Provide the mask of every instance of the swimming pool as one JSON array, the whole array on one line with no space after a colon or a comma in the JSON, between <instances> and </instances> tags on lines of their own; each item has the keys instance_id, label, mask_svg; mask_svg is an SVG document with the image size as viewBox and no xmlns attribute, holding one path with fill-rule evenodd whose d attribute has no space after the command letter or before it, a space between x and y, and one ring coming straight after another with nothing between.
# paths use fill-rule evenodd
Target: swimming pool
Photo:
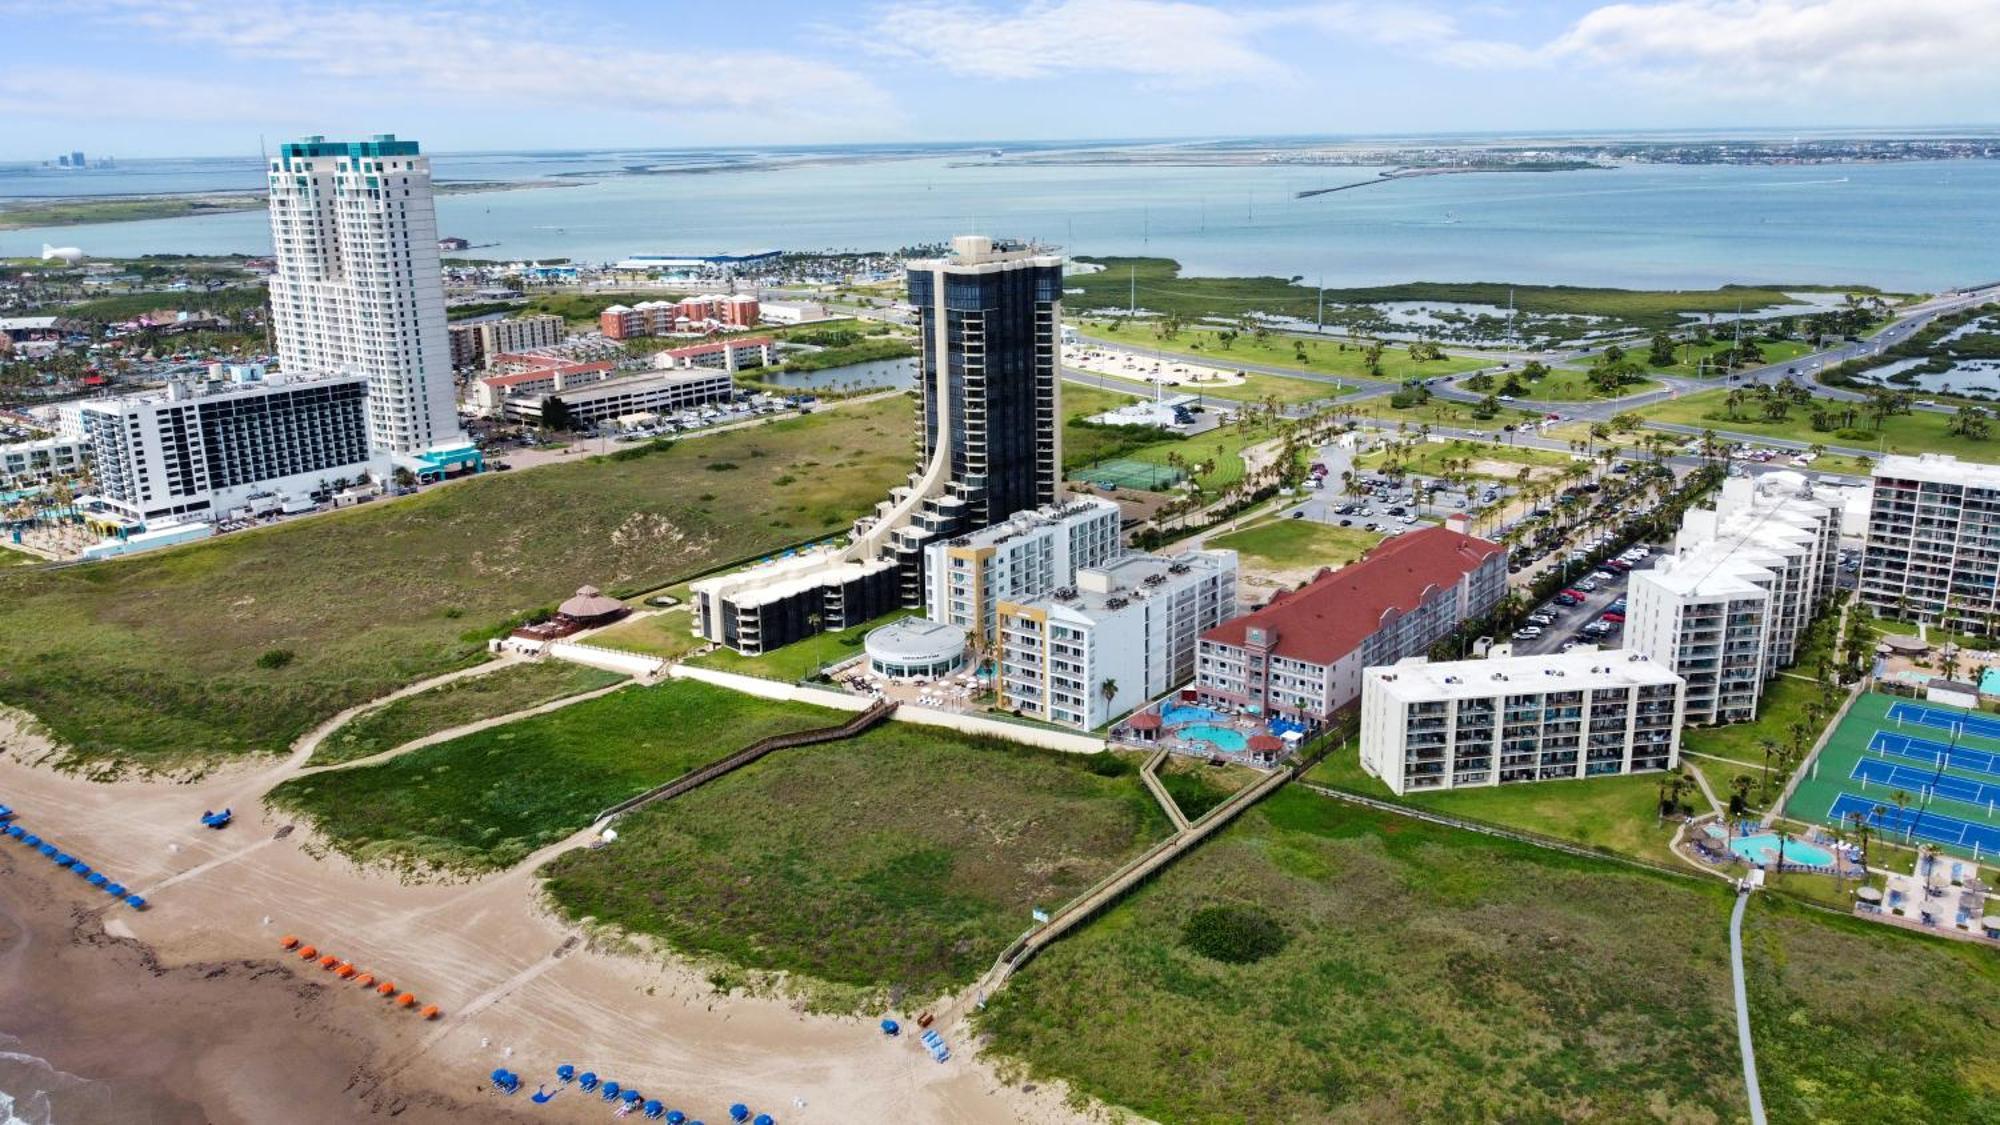
<instances>
[{"instance_id":1,"label":"swimming pool","mask_svg":"<svg viewBox=\"0 0 2000 1125\"><path fill-rule=\"evenodd\" d=\"M1239 753L1247 748L1247 739L1242 733L1231 728L1205 724L1193 724L1178 728L1175 733L1181 739L1205 741L1226 752Z\"/></svg>"},{"instance_id":2,"label":"swimming pool","mask_svg":"<svg viewBox=\"0 0 2000 1125\"><path fill-rule=\"evenodd\" d=\"M1770 832L1738 837L1729 843L1731 851L1750 862L1761 866L1770 864L1778 858L1780 845L1778 837ZM1825 848L1799 840L1793 839L1783 843L1783 859L1790 864L1812 867L1831 867L1834 863L1833 854Z\"/></svg>"},{"instance_id":3,"label":"swimming pool","mask_svg":"<svg viewBox=\"0 0 2000 1125\"><path fill-rule=\"evenodd\" d=\"M1222 713L1209 708L1187 704L1166 703L1161 705L1160 714L1163 725L1170 727L1187 723L1218 720L1225 718Z\"/></svg>"}]
</instances>

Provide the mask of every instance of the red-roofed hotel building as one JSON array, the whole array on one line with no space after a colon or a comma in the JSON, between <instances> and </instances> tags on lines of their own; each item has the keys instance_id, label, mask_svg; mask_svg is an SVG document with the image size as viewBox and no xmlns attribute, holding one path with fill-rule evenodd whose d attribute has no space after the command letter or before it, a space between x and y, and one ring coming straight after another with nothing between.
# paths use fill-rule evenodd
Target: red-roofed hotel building
<instances>
[{"instance_id":1,"label":"red-roofed hotel building","mask_svg":"<svg viewBox=\"0 0 2000 1125\"><path fill-rule=\"evenodd\" d=\"M1485 615L1506 594L1506 548L1438 526L1401 535L1381 544L1363 560L1336 571L1324 571L1310 583L1273 598L1265 607L1221 624L1201 635L1193 690L1202 705L1249 709L1319 727L1360 698L1362 669L1424 654L1463 621Z\"/></svg>"}]
</instances>

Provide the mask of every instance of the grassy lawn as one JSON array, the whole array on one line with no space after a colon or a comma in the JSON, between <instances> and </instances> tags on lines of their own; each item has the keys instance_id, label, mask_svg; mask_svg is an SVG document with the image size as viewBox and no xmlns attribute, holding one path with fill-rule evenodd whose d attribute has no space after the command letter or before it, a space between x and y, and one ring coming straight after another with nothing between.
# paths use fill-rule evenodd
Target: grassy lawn
<instances>
[{"instance_id":1,"label":"grassy lawn","mask_svg":"<svg viewBox=\"0 0 2000 1125\"><path fill-rule=\"evenodd\" d=\"M1263 776L1260 772L1241 766L1214 767L1201 759L1172 754L1161 766L1158 773L1162 784L1184 816L1192 820L1198 819L1243 788L1254 783Z\"/></svg>"},{"instance_id":2,"label":"grassy lawn","mask_svg":"<svg viewBox=\"0 0 2000 1125\"><path fill-rule=\"evenodd\" d=\"M308 775L285 782L266 795L270 803L308 816L336 850L359 860L472 872L505 867L587 825L603 808L770 735L837 724L844 714L804 705L772 702L692 681L670 681L656 686L628 688L563 709L419 749L378 764Z\"/></svg>"},{"instance_id":3,"label":"grassy lawn","mask_svg":"<svg viewBox=\"0 0 2000 1125\"><path fill-rule=\"evenodd\" d=\"M1322 566L1343 566L1355 560L1384 537L1358 528L1344 528L1302 519L1282 519L1206 540L1207 547L1235 550L1243 555L1246 569L1294 570Z\"/></svg>"},{"instance_id":4,"label":"grassy lawn","mask_svg":"<svg viewBox=\"0 0 2000 1125\"><path fill-rule=\"evenodd\" d=\"M0 545L0 568L18 566L34 565L49 561L41 557L5 545Z\"/></svg>"},{"instance_id":5,"label":"grassy lawn","mask_svg":"<svg viewBox=\"0 0 2000 1125\"><path fill-rule=\"evenodd\" d=\"M1080 424L1080 420L1094 416L1140 400L1140 395L1123 393L1095 386L1066 381L1060 387L1062 411L1065 420L1062 449L1066 468L1081 467L1109 457L1114 457L1140 445L1178 440L1158 431L1136 427L1107 427Z\"/></svg>"},{"instance_id":6,"label":"grassy lawn","mask_svg":"<svg viewBox=\"0 0 2000 1125\"><path fill-rule=\"evenodd\" d=\"M1650 421L1672 423L1744 435L1749 438L1772 437L1805 442L1883 450L1892 453L1943 452L1982 462L2000 459L2000 440L1970 438L1946 431L1950 415L1922 411L1889 417L1877 432L1871 417L1857 416L1855 426L1870 433L1869 441L1843 439L1830 432L1815 431L1810 424L1810 410L1796 407L1781 421L1768 421L1758 414L1756 401L1746 401L1732 419L1726 410L1726 391L1719 388L1644 407L1637 411ZM1835 412L1854 408L1859 405L1816 399L1817 406Z\"/></svg>"},{"instance_id":7,"label":"grassy lawn","mask_svg":"<svg viewBox=\"0 0 2000 1125\"><path fill-rule=\"evenodd\" d=\"M1444 472L1443 461L1472 460L1474 465L1471 475L1512 482L1518 475L1518 470L1502 473L1481 470L1480 462L1498 462L1506 465L1561 470L1573 461L1572 457L1558 452L1504 444L1453 439L1447 442L1420 441L1396 452L1393 459L1414 475L1439 476ZM1355 463L1364 470L1378 470L1392 459L1389 450L1380 450L1360 456Z\"/></svg>"},{"instance_id":8,"label":"grassy lawn","mask_svg":"<svg viewBox=\"0 0 2000 1125\"><path fill-rule=\"evenodd\" d=\"M1359 765L1357 750L1338 750L1315 767L1307 780L1373 797L1565 840L1580 845L1658 862L1675 863L1669 849L1675 825L1661 822L1656 814L1661 775L1653 774L1516 784L1394 796L1381 781L1368 776ZM1705 804L1697 794L1688 799L1699 811Z\"/></svg>"},{"instance_id":9,"label":"grassy lawn","mask_svg":"<svg viewBox=\"0 0 2000 1125\"><path fill-rule=\"evenodd\" d=\"M1791 725L1806 721L1806 707L1821 696L1818 685L1790 674L1782 674L1765 682L1760 700L1758 719L1753 722L1711 727L1689 727L1684 730L1682 742L1684 749L1756 765L1761 769L1765 758L1758 741L1767 737L1782 744L1788 739ZM1812 738L1817 739L1819 729L1811 731Z\"/></svg>"},{"instance_id":10,"label":"grassy lawn","mask_svg":"<svg viewBox=\"0 0 2000 1125\"><path fill-rule=\"evenodd\" d=\"M751 969L791 971L843 985L908 990L913 1004L975 978L1030 921L1031 908L1049 909L1071 898L1169 830L1129 760L1046 752L924 728L889 723L857 739L777 754L677 799L627 816L610 848L565 853L544 870L550 895L572 917L588 916L662 938L683 951L715 955Z\"/></svg>"},{"instance_id":11,"label":"grassy lawn","mask_svg":"<svg viewBox=\"0 0 2000 1125\"><path fill-rule=\"evenodd\" d=\"M1367 372L1364 355L1366 344L1350 340L1271 333L1261 340L1249 334L1224 342L1218 329L1185 327L1172 339L1162 339L1149 322L1091 321L1084 332L1086 337L1146 352L1181 356L1227 371L1237 370L1237 364L1248 363L1353 379L1379 378L1393 381L1458 374L1479 368L1485 361L1455 357L1423 361L1411 359L1406 346L1387 341L1381 358L1382 374L1374 377ZM1285 385L1277 391L1283 401L1306 401L1344 392L1327 384L1264 376L1271 382ZM1217 388L1217 395L1232 396L1230 388Z\"/></svg>"},{"instance_id":12,"label":"grassy lawn","mask_svg":"<svg viewBox=\"0 0 2000 1125\"><path fill-rule=\"evenodd\" d=\"M1647 380L1619 387L1614 393L1606 394L1590 382L1588 372L1564 368L1555 368L1540 380L1524 381L1527 391L1522 397L1537 401L1560 402L1594 402L1626 397L1660 389L1662 384L1654 380Z\"/></svg>"},{"instance_id":13,"label":"grassy lawn","mask_svg":"<svg viewBox=\"0 0 2000 1125\"><path fill-rule=\"evenodd\" d=\"M556 603L586 581L613 592L663 585L728 562L843 529L908 471L908 401L900 397L675 443L668 451L600 458L454 483L410 497L225 536L190 546L55 571L0 570L0 701L28 709L82 759L170 767L215 757L278 752L323 718L423 677L483 659L486 639L507 622Z\"/></svg>"},{"instance_id":14,"label":"grassy lawn","mask_svg":"<svg viewBox=\"0 0 2000 1125\"><path fill-rule=\"evenodd\" d=\"M359 715L329 735L315 751L307 765L327 765L364 758L453 727L498 716L614 684L628 678L620 674L562 662L551 661L540 663L522 663L496 671L453 681Z\"/></svg>"},{"instance_id":15,"label":"grassy lawn","mask_svg":"<svg viewBox=\"0 0 2000 1125\"><path fill-rule=\"evenodd\" d=\"M1650 373L1661 375L1720 378L1728 373L1716 357L1731 350L1731 340L1721 337L1704 346L1688 341L1676 346L1674 364L1658 367L1647 362L1648 347L1636 345L1631 353L1633 358L1646 366ZM1758 346L1765 364L1787 363L1811 352L1813 346L1803 341L1790 340L1780 341L1758 340ZM1702 360L1710 361L1705 367Z\"/></svg>"},{"instance_id":16,"label":"grassy lawn","mask_svg":"<svg viewBox=\"0 0 2000 1125\"><path fill-rule=\"evenodd\" d=\"M1161 1122L1428 1121L1737 1121L1745 1117L1727 968L1728 889L1713 881L1662 876L1379 814L1290 788L1278 793L1078 934L1053 946L989 1002L980 1024L999 1051L1023 1059L1031 1076L1064 1077L1083 1091ZM1751 996L1765 1096L1773 1121L1990 1120L2000 1113L1988 1030L2000 1019L2000 965L1986 951L1814 914L1758 895L1745 928L1753 959Z\"/></svg>"},{"instance_id":17,"label":"grassy lawn","mask_svg":"<svg viewBox=\"0 0 2000 1125\"><path fill-rule=\"evenodd\" d=\"M671 661L679 659L705 642L692 633L692 618L688 612L669 612L631 619L594 634L589 638L588 644L661 658Z\"/></svg>"},{"instance_id":18,"label":"grassy lawn","mask_svg":"<svg viewBox=\"0 0 2000 1125\"><path fill-rule=\"evenodd\" d=\"M726 648L719 648L688 660L689 664L788 682L796 682L812 676L822 667L861 655L863 639L869 631L896 620L915 615L915 611L896 610L864 623L841 631L820 633L758 656L746 656Z\"/></svg>"}]
</instances>

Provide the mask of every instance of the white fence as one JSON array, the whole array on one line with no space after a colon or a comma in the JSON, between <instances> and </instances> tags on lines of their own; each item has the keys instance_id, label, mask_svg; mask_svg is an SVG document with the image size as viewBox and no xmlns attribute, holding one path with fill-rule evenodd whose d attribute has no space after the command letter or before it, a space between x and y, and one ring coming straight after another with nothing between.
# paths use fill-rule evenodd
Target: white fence
<instances>
[{"instance_id":1,"label":"white fence","mask_svg":"<svg viewBox=\"0 0 2000 1125\"><path fill-rule=\"evenodd\" d=\"M643 678L654 676L667 664L660 658L572 642L558 641L548 645L544 651L547 657Z\"/></svg>"},{"instance_id":2,"label":"white fence","mask_svg":"<svg viewBox=\"0 0 2000 1125\"><path fill-rule=\"evenodd\" d=\"M1105 740L1079 732L1057 730L983 716L952 713L908 705L897 708L892 721L944 728L972 735L988 736L1042 748L1075 753L1095 753L1107 749ZM849 712L864 710L873 699L833 690L793 684L677 663L667 670L671 678L690 679L764 698L811 704Z\"/></svg>"}]
</instances>

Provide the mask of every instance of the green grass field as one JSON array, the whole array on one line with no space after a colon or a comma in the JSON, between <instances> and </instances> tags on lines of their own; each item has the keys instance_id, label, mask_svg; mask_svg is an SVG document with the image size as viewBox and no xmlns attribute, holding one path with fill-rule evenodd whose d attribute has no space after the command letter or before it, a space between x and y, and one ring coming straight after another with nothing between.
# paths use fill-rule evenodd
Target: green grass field
<instances>
[{"instance_id":1,"label":"green grass field","mask_svg":"<svg viewBox=\"0 0 2000 1125\"><path fill-rule=\"evenodd\" d=\"M49 561L38 556L0 544L0 568L40 564Z\"/></svg>"},{"instance_id":2,"label":"green grass field","mask_svg":"<svg viewBox=\"0 0 2000 1125\"><path fill-rule=\"evenodd\" d=\"M1321 566L1340 567L1353 561L1382 540L1383 535L1355 528L1338 527L1307 520L1283 519L1208 539L1206 547L1235 550L1242 554L1244 569L1288 571Z\"/></svg>"},{"instance_id":3,"label":"green grass field","mask_svg":"<svg viewBox=\"0 0 2000 1125\"><path fill-rule=\"evenodd\" d=\"M1382 782L1364 773L1356 750L1349 748L1331 754L1311 771L1307 780L1367 796L1526 831L1588 847L1656 862L1675 862L1668 848L1676 825L1659 820L1660 773L1506 785L1394 796ZM1697 795L1688 799L1700 810L1704 804Z\"/></svg>"},{"instance_id":4,"label":"green grass field","mask_svg":"<svg viewBox=\"0 0 2000 1125\"><path fill-rule=\"evenodd\" d=\"M283 782L266 800L308 817L336 850L361 861L469 872L503 868L587 825L602 809L773 734L839 724L847 716L816 707L767 701L692 681L669 681L655 686L629 687L589 701L396 756L381 763L311 774Z\"/></svg>"},{"instance_id":5,"label":"green grass field","mask_svg":"<svg viewBox=\"0 0 2000 1125\"><path fill-rule=\"evenodd\" d=\"M1762 417L1754 400L1743 403L1734 419L1728 415L1725 400L1728 391L1715 389L1640 408L1637 412L1652 422L1667 422L1743 435L1750 438L1773 437L1805 442L1863 448L1882 452L1912 454L1927 452L1951 453L1971 460L1986 461L2000 459L2000 440L1970 438L1946 431L1950 415L1925 412L1890 416L1878 431L1869 417L1857 417L1855 426L1872 434L1870 440L1845 440L1830 432L1815 431L1810 424L1810 410L1794 407L1783 421L1770 421ZM1814 400L1828 410L1846 410L1859 404Z\"/></svg>"},{"instance_id":6,"label":"green grass field","mask_svg":"<svg viewBox=\"0 0 2000 1125\"><path fill-rule=\"evenodd\" d=\"M1615 392L1607 394L1592 384L1586 371L1557 368L1539 380L1523 381L1527 391L1520 397L1529 400L1551 402L1595 402L1641 394L1660 389L1663 384L1651 379L1619 387Z\"/></svg>"},{"instance_id":7,"label":"green grass field","mask_svg":"<svg viewBox=\"0 0 2000 1125\"><path fill-rule=\"evenodd\" d=\"M857 626L835 632L822 632L758 656L746 656L724 647L687 660L689 664L787 682L797 682L812 676L823 667L862 655L862 645L867 632L915 613L909 610L896 610Z\"/></svg>"},{"instance_id":8,"label":"green grass field","mask_svg":"<svg viewBox=\"0 0 2000 1125\"><path fill-rule=\"evenodd\" d=\"M563 662L549 661L540 663L522 663L500 670L455 680L364 713L332 732L317 748L307 764L315 767L365 758L452 727L491 718L617 683L628 677L615 673Z\"/></svg>"},{"instance_id":9,"label":"green grass field","mask_svg":"<svg viewBox=\"0 0 2000 1125\"><path fill-rule=\"evenodd\" d=\"M1672 365L1656 366L1649 363L1645 348L1638 348L1634 358L1655 375L1720 378L1729 373L1716 358L1731 349L1731 341L1724 337L1705 345L1685 341L1675 348L1675 361ZM1759 340L1758 345L1764 364L1787 363L1811 352L1814 348L1806 342L1794 340L1775 341Z\"/></svg>"},{"instance_id":10,"label":"green grass field","mask_svg":"<svg viewBox=\"0 0 2000 1125\"><path fill-rule=\"evenodd\" d=\"M1481 367L1484 361L1454 357L1424 361L1412 360L1405 345L1385 344L1381 376L1370 376L1365 367L1364 342L1271 333L1261 340L1246 333L1224 343L1218 329L1185 327L1172 339L1161 339L1149 322L1091 321L1084 332L1085 337L1145 352L1180 357L1232 372L1245 363L1359 380L1376 379L1395 381L1460 374ZM1269 393L1286 403L1328 398L1353 391L1317 382L1246 372L1252 383L1251 389L1215 388L1216 395L1260 400Z\"/></svg>"},{"instance_id":11,"label":"green grass field","mask_svg":"<svg viewBox=\"0 0 2000 1125\"><path fill-rule=\"evenodd\" d=\"M1140 395L1123 393L1096 386L1065 381L1060 388L1062 412L1065 420L1062 449L1066 470L1121 455L1127 450L1144 445L1175 441L1174 437L1150 428L1134 427L1109 427L1081 424L1082 420L1139 400Z\"/></svg>"},{"instance_id":12,"label":"green grass field","mask_svg":"<svg viewBox=\"0 0 2000 1125\"><path fill-rule=\"evenodd\" d=\"M1162 1122L1424 1121L1737 1121L1746 1117L1726 966L1729 889L1714 880L1677 879L1415 822L1290 789L1278 793L1076 935L1056 944L989 1001L980 1027L1035 1077L1062 1077L1086 1093ZM1990 1029L2000 1017L2000 965L1985 951L1814 914L1760 895L1746 924L1761 1078L1772 1121L1985 1120L2000 1114ZM1239 925L1197 927L1219 909Z\"/></svg>"},{"instance_id":13,"label":"green grass field","mask_svg":"<svg viewBox=\"0 0 2000 1125\"><path fill-rule=\"evenodd\" d=\"M908 401L899 397L676 443L668 452L598 459L473 479L411 497L230 535L195 545L58 571L0 570L0 701L30 710L82 759L171 767L219 757L278 752L325 717L419 679L482 659L486 640L508 620L555 604L586 581L612 591L658 586L777 547L842 530L908 471Z\"/></svg>"},{"instance_id":14,"label":"green grass field","mask_svg":"<svg viewBox=\"0 0 2000 1125\"><path fill-rule=\"evenodd\" d=\"M704 643L692 630L692 619L687 612L672 612L631 619L590 635L589 643L597 646L662 658L671 661L679 659Z\"/></svg>"},{"instance_id":15,"label":"green grass field","mask_svg":"<svg viewBox=\"0 0 2000 1125\"><path fill-rule=\"evenodd\" d=\"M674 947L755 969L797 972L833 984L907 992L913 1004L975 978L1030 923L1030 910L1059 906L1169 830L1129 763L1100 756L1064 755L893 722L852 740L779 753L664 805L644 809L620 821L618 842L601 850L567 852L546 867L547 891L565 912L665 938Z\"/></svg>"},{"instance_id":16,"label":"green grass field","mask_svg":"<svg viewBox=\"0 0 2000 1125\"><path fill-rule=\"evenodd\" d=\"M1444 472L1443 462L1469 460L1474 463L1470 476L1513 482L1518 476L1519 467L1561 470L1576 460L1567 454L1499 443L1454 439L1446 442L1417 442L1395 453L1394 460L1412 474L1424 476L1441 476ZM1360 456L1355 464L1362 470L1378 471L1392 460L1389 450L1380 450ZM1497 472L1479 462L1496 462L1509 467L1509 471Z\"/></svg>"}]
</instances>

